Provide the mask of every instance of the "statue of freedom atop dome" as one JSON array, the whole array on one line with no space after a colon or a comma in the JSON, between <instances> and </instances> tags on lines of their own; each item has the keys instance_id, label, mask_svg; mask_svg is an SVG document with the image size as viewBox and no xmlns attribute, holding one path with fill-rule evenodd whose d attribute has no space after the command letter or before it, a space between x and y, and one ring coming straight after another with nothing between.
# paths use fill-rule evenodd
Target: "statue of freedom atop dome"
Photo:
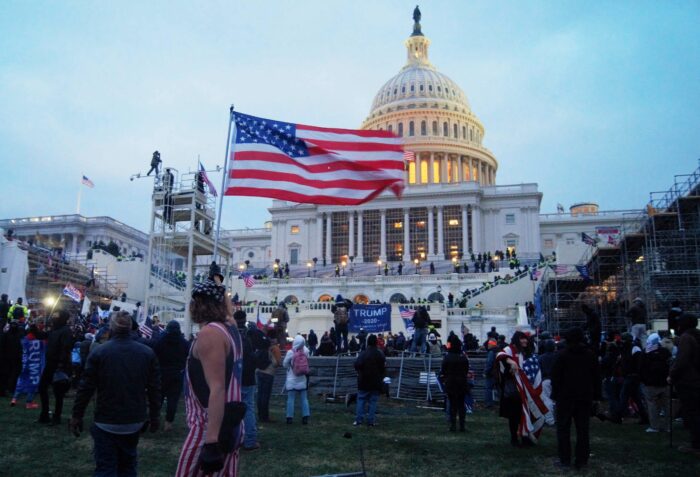
<instances>
[{"instance_id":1,"label":"statue of freedom atop dome","mask_svg":"<svg viewBox=\"0 0 700 477\"><path fill-rule=\"evenodd\" d=\"M413 11L413 15L414 23L412 36L424 36L422 35L420 22L421 18L421 14L418 4Z\"/></svg>"}]
</instances>

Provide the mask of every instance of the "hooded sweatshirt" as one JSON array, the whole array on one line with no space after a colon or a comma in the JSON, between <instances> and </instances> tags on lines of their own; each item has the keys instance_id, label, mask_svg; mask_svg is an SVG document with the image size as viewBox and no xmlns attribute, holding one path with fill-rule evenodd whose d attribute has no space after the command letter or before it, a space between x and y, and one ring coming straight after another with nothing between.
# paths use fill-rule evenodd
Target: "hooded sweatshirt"
<instances>
[{"instance_id":1,"label":"hooded sweatshirt","mask_svg":"<svg viewBox=\"0 0 700 477\"><path fill-rule=\"evenodd\" d=\"M309 352L305 345L305 340L301 335L297 335L294 339L292 349L287 352L282 365L287 369L285 387L286 390L303 390L307 389L307 376L298 376L294 374L292 367L292 359L296 350L303 350L303 352L308 358Z\"/></svg>"}]
</instances>

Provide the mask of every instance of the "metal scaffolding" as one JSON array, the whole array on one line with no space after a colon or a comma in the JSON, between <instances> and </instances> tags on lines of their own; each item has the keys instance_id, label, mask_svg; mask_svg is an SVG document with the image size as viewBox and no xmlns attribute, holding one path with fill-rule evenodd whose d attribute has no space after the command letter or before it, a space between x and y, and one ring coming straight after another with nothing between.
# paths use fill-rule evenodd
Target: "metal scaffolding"
<instances>
[{"instance_id":1,"label":"metal scaffolding","mask_svg":"<svg viewBox=\"0 0 700 477\"><path fill-rule=\"evenodd\" d=\"M600 314L604 330L622 330L627 328L625 315L635 298L641 298L646 305L650 321L664 319L673 302L678 301L683 309L697 311L700 303L700 167L692 173L675 176L673 185L666 191L652 192L645 208L637 212L623 215L619 242L606 247L593 247L580 263L587 266L591 279L585 280L577 275L557 278L552 272L543 286L542 305L546 326L551 332L559 332L571 326L580 326L585 323L585 317L581 311L581 304L586 303Z\"/></svg>"},{"instance_id":2,"label":"metal scaffolding","mask_svg":"<svg viewBox=\"0 0 700 477\"><path fill-rule=\"evenodd\" d=\"M177 170L170 168L156 178L154 183L147 269L150 273L145 305L148 315L159 314L166 320L179 319L183 321L185 335L189 336L192 326L186 304L197 276L206 276L214 254L215 212L215 198L205 192L204 186L197 173L187 173L180 176ZM219 261L225 276L230 276L226 271L230 263L231 251L225 244L219 243L218 248Z\"/></svg>"}]
</instances>

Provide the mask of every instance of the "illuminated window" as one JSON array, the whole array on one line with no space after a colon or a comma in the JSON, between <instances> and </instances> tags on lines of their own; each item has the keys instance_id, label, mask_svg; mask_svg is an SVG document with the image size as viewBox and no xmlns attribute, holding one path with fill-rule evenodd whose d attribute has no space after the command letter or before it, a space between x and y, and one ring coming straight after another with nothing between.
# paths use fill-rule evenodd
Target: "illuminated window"
<instances>
[{"instance_id":1,"label":"illuminated window","mask_svg":"<svg viewBox=\"0 0 700 477\"><path fill-rule=\"evenodd\" d=\"M448 222L449 225L452 226L458 226L459 224L459 220L457 219L450 219Z\"/></svg>"},{"instance_id":2,"label":"illuminated window","mask_svg":"<svg viewBox=\"0 0 700 477\"><path fill-rule=\"evenodd\" d=\"M425 227L426 222L423 220L421 220L416 222L417 227Z\"/></svg>"},{"instance_id":3,"label":"illuminated window","mask_svg":"<svg viewBox=\"0 0 700 477\"><path fill-rule=\"evenodd\" d=\"M470 181L471 179L470 168L469 164L470 160L465 158L463 161L463 180L466 181Z\"/></svg>"},{"instance_id":4,"label":"illuminated window","mask_svg":"<svg viewBox=\"0 0 700 477\"><path fill-rule=\"evenodd\" d=\"M399 221L398 222L394 222L393 227L396 229L401 229L403 226L403 222Z\"/></svg>"},{"instance_id":5,"label":"illuminated window","mask_svg":"<svg viewBox=\"0 0 700 477\"><path fill-rule=\"evenodd\" d=\"M416 182L416 166L415 161L411 161L409 162L408 163L408 167L409 183L411 184L415 184Z\"/></svg>"},{"instance_id":6,"label":"illuminated window","mask_svg":"<svg viewBox=\"0 0 700 477\"><path fill-rule=\"evenodd\" d=\"M428 182L428 162L425 158L420 161L420 165L421 183L423 184L427 184Z\"/></svg>"},{"instance_id":7,"label":"illuminated window","mask_svg":"<svg viewBox=\"0 0 700 477\"><path fill-rule=\"evenodd\" d=\"M433 164L433 183L440 183L440 160L436 159Z\"/></svg>"},{"instance_id":8,"label":"illuminated window","mask_svg":"<svg viewBox=\"0 0 700 477\"><path fill-rule=\"evenodd\" d=\"M449 159L447 159L447 182L453 182L454 180L453 176L452 161Z\"/></svg>"},{"instance_id":9,"label":"illuminated window","mask_svg":"<svg viewBox=\"0 0 700 477\"><path fill-rule=\"evenodd\" d=\"M554 247L553 239L545 239L544 242L544 248L546 248L550 249Z\"/></svg>"},{"instance_id":10,"label":"illuminated window","mask_svg":"<svg viewBox=\"0 0 700 477\"><path fill-rule=\"evenodd\" d=\"M300 227L297 225L292 225L290 230L291 234L298 234L300 231Z\"/></svg>"}]
</instances>

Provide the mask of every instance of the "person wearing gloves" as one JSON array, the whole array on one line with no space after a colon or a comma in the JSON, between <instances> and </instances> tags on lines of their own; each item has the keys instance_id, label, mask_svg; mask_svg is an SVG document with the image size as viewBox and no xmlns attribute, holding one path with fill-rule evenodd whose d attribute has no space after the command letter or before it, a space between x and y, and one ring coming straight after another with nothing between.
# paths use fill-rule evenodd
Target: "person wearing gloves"
<instances>
[{"instance_id":1,"label":"person wearing gloves","mask_svg":"<svg viewBox=\"0 0 700 477\"><path fill-rule=\"evenodd\" d=\"M309 352L305 345L305 340L301 335L297 335L294 339L292 349L287 352L283 361L283 366L287 369L285 387L287 393L286 418L287 424L292 424L294 415L295 403L295 399L298 394L300 398L302 411L302 424L307 425L310 415L310 410L307 392L308 386L308 371L309 373L308 360Z\"/></svg>"},{"instance_id":2,"label":"person wearing gloves","mask_svg":"<svg viewBox=\"0 0 700 477\"><path fill-rule=\"evenodd\" d=\"M241 402L243 351L240 333L235 323L227 326L228 312L225 297L225 288L211 280L195 283L190 304L190 315L193 322L199 324L200 330L190 349L185 372L186 382L186 420L189 427L189 433L182 447L176 473L176 477L188 477L193 476L236 477L240 445L243 440L243 419L246 407Z\"/></svg>"}]
</instances>

